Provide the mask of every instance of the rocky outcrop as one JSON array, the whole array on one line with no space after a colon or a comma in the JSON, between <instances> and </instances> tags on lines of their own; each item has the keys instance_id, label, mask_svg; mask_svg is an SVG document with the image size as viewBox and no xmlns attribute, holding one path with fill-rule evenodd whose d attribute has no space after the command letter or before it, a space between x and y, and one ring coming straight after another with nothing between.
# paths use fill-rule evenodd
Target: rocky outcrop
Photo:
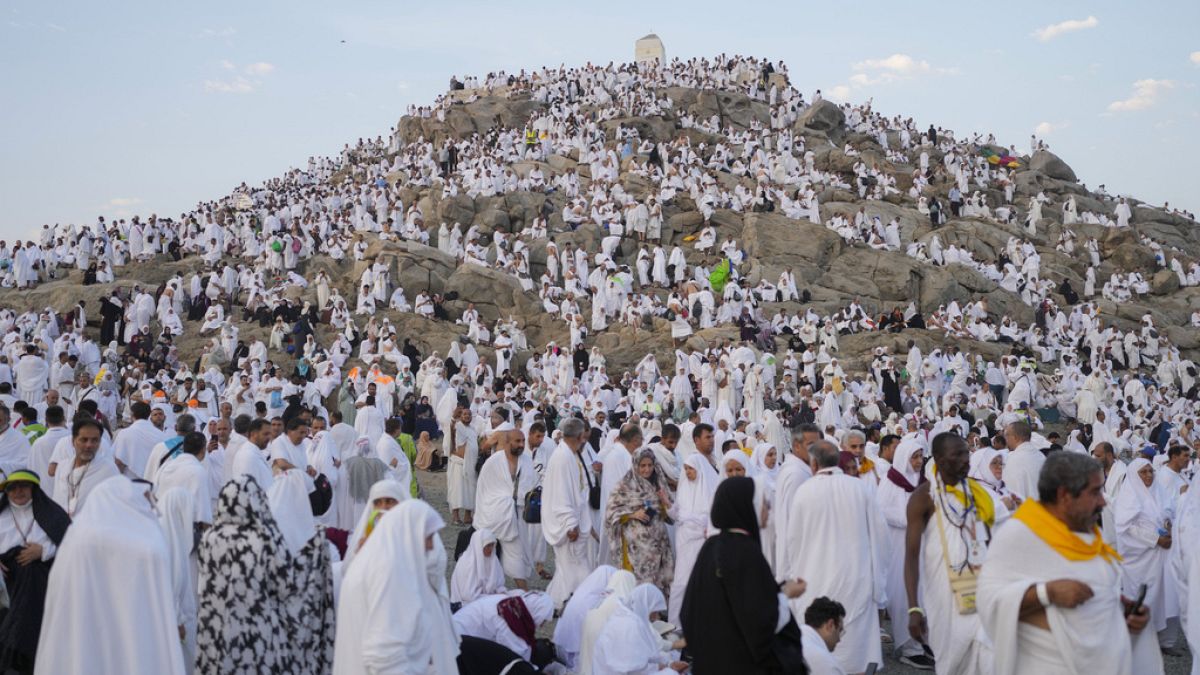
<instances>
[{"instance_id":1,"label":"rocky outcrop","mask_svg":"<svg viewBox=\"0 0 1200 675\"><path fill-rule=\"evenodd\" d=\"M1052 178L1073 183L1078 181L1076 175L1069 165L1056 155L1046 150L1040 150L1033 154L1029 163L1029 168L1042 173Z\"/></svg>"}]
</instances>

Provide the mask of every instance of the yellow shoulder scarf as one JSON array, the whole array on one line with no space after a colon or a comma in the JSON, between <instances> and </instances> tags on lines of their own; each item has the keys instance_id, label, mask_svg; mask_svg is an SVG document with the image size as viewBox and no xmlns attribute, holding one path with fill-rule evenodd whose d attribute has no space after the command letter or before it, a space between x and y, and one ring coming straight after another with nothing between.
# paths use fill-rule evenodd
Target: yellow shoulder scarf
<instances>
[{"instance_id":1,"label":"yellow shoulder scarf","mask_svg":"<svg viewBox=\"0 0 1200 675\"><path fill-rule=\"evenodd\" d=\"M979 520L990 528L995 525L995 506L990 495L986 489L974 479L968 478L966 480L972 498L977 506ZM957 498L960 504L964 507L968 505L967 495L959 485L949 485L938 481L937 483L942 485L947 493ZM935 464L931 469L936 477L937 468Z\"/></svg>"},{"instance_id":2,"label":"yellow shoulder scarf","mask_svg":"<svg viewBox=\"0 0 1200 675\"><path fill-rule=\"evenodd\" d=\"M1065 523L1053 515L1038 501L1027 498L1014 513L1014 517L1024 523L1041 539L1061 555L1071 561L1087 561L1099 556L1110 562L1118 562L1122 560L1117 551L1103 541L1099 527L1094 528L1095 538L1091 544L1087 543L1070 530Z\"/></svg>"}]
</instances>

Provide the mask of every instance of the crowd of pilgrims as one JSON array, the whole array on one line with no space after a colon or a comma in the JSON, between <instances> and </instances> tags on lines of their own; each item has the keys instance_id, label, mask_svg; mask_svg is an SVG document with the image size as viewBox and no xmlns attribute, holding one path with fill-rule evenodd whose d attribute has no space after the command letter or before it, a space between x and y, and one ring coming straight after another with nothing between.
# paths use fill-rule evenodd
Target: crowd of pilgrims
<instances>
[{"instance_id":1,"label":"crowd of pilgrims","mask_svg":"<svg viewBox=\"0 0 1200 675\"><path fill-rule=\"evenodd\" d=\"M1013 177L975 152L992 137L957 141L950 132L846 104L847 126L873 136L892 162L913 166L910 196L936 227L952 216L1022 223L1030 238L1013 238L994 261L938 240L903 242L898 219L884 223L871 204L897 192L895 176L858 160L849 176L815 169L815 151L789 129L810 104L780 80L786 66L745 57L493 74L469 98L500 89L541 102L526 125L447 142L368 140L181 216L42 228L41 241L0 245L3 285L24 289L83 269L85 285L110 283L128 265L171 259L198 263L157 287L120 284L94 309L80 302L68 312L0 310L0 472L0 551L9 606L0 624L0 668L43 672L580 672L863 672L889 649L903 664L950 673L1022 672L1012 655L1034 638L998 610L956 613L943 559L972 572L994 555L989 543L1047 498L1038 473L1092 453L1105 476L1102 530L1127 597L1145 585L1151 628L1111 655L1138 673L1162 668L1158 647L1176 653L1188 643L1180 627L1194 552L1183 519L1190 510L1198 372L1148 316L1128 331L1105 321L1093 298L1100 250L1094 238L1078 245L1091 260L1083 294L1042 277L1036 237L1046 195L1013 206ZM1037 310L1029 326L989 311L986 299L949 303L925 315L916 306L868 309L857 299L830 315L765 307L809 298L790 269L750 286L741 275L747 257L732 236L720 242L713 217L719 209L777 212L827 226L853 245L896 250L932 264L969 264ZM374 239L420 241L457 259L507 272L568 327L568 341L531 348L518 316L487 322L473 306L454 317L438 293L408 294L366 250ZM549 194L537 216L509 233L434 221L401 192L425 187L474 198L522 191ZM668 86L739 91L768 105L770 122L741 129L674 110ZM677 347L671 364L649 355L618 376L588 339L619 323L640 331L664 317ZM940 330L950 347L875 350L863 375L845 372L838 339L853 332ZM642 139L632 125L604 133L608 119L669 114L683 127L725 135L713 145ZM397 312L466 325L466 337L425 355L388 318ZM662 210L688 196L704 219L697 236L665 250ZM325 270L304 275L313 256L366 262L349 299ZM1136 229L1124 199L1109 213L1078 212L1073 197L1062 204L1063 221ZM816 195L828 187L857 191L863 208L822 221ZM1140 234L1183 285L1195 285L1200 267ZM700 351L685 345L693 330L736 324L740 337ZM548 236L588 224L601 228L600 250L554 243ZM526 161L571 153L591 172L549 171ZM1008 352L992 360L959 349L958 337L1005 344ZM444 472L446 497L427 504L417 471ZM1144 292L1142 275L1106 281L1105 298ZM440 120L464 99L447 96L412 115ZM209 340L191 363L174 343L187 332ZM652 186L642 201L623 189L628 173ZM267 342L238 336L249 322L270 328ZM455 525L453 570L440 534ZM1056 246L1071 255L1078 247L1068 226ZM979 190L999 187L1007 202L991 206ZM926 188L953 184L945 207ZM954 530L951 551L928 520ZM547 251L538 280L531 259L538 246Z\"/></svg>"}]
</instances>

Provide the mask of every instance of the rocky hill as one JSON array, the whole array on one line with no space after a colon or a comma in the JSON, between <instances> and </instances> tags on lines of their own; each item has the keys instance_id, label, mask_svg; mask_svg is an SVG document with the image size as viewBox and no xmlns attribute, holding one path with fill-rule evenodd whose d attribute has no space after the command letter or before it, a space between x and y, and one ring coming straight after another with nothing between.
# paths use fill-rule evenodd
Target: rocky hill
<instances>
[{"instance_id":1,"label":"rocky hill","mask_svg":"<svg viewBox=\"0 0 1200 675\"><path fill-rule=\"evenodd\" d=\"M786 267L795 271L798 287L811 293L811 304L785 303L764 305L767 317L780 308L789 314L812 307L824 317L857 298L874 315L912 302L926 315L955 299L962 303L985 297L992 317L1011 317L1026 326L1034 320L1034 308L973 269L963 265L934 266L898 252L847 243L829 228L778 213L745 213L719 208L711 218L721 241L732 236L747 255L739 271L752 286L761 279L775 280ZM1083 289L1088 260L1078 249L1072 256L1054 248L1063 230L1061 205L1073 195L1080 211L1111 215L1115 201L1085 189L1068 163L1047 151L1020 158L1013 204L1023 205L1040 192L1048 199L1036 236L1029 237L1022 227L979 218L952 218L936 231L908 193L915 165L898 161L881 147L876 136L849 128L846 108L821 100L803 111L791 129L815 153L814 168L852 180L852 166L860 160L894 176L899 192L880 200L863 200L852 190L828 188L818 194L822 222L839 213L851 216L861 208L885 221L898 218L902 242L940 240L967 250L980 260L994 260L1011 236L1032 241L1042 259L1042 277ZM299 272L310 279L317 269L327 269L345 297L352 301L363 268L379 260L390 267L392 280L412 295L421 290L458 295L447 306L453 318L473 302L485 320L517 316L534 350L551 341L567 344L569 331L561 320L546 314L536 293L524 291L515 278L495 269L460 264L437 248L410 241L380 240L376 234L360 233L369 243L364 261L335 261L320 253L301 263ZM1102 245L1097 287L1112 274L1139 271L1151 280L1152 292L1118 305L1096 296L1102 319L1122 329L1134 328L1147 313L1189 359L1200 359L1200 338L1190 326L1190 314L1200 308L1200 287L1181 288L1171 269L1158 266L1143 236L1161 244L1167 258L1180 257L1186 265L1200 257L1200 234L1192 220L1134 200L1130 230L1078 223L1070 226L1081 241L1095 237ZM589 223L572 232L561 223L564 194L521 191L491 197L445 196L442 186L413 185L405 172L388 174L404 205L419 205L434 244L441 223L477 226L485 238L495 232L517 233L527 227L549 199L551 238L561 246L569 243L595 253L605 232ZM619 128L635 128L643 139L668 142L686 136L702 158L727 137L681 126L681 117L718 118L728 134L769 124L768 104L739 92L670 87L657 92L671 97L675 108L656 116L604 118L600 125L613 145ZM451 105L444 118L404 116L397 124L393 146L487 136L497 125L520 130L531 114L547 107L527 94L498 92ZM132 264L120 269L117 283L82 287L78 270L29 291L0 291L0 305L20 310L52 307L64 311L83 298L92 309L114 286L157 285L176 273L188 276L205 265L196 257L173 263L164 256L152 264ZM655 353L663 366L673 362L673 347L665 320L655 319L650 327L634 329L617 324L588 339L608 356L610 372L630 367L647 353ZM901 335L870 333L844 337L841 357L851 369L861 368L876 345L900 349L912 337L924 349L954 341L968 351L993 357L1008 350L1004 345L946 338L939 331L908 331ZM425 353L445 350L451 340L466 333L465 326L382 310ZM692 198L684 191L664 207L662 246L667 250L701 231L705 221ZM573 153L552 154L536 164L549 180L563 172L579 172L582 193L590 177L590 166ZM624 159L620 183L627 193L641 201L654 189L643 177L627 171L633 159ZM733 327L699 330L688 342L699 349L737 335ZM721 187L755 189L753 178L713 172ZM545 241L532 242L531 277L537 279L545 266ZM188 324L182 351L193 354L203 346L195 324ZM684 246L690 264L715 264L720 252L701 253ZM615 257L632 265L639 245L627 237ZM923 194L946 202L951 180L933 183ZM315 289L291 288L289 295L315 301ZM985 191L991 205L1004 203L1004 192L996 188ZM510 167L525 177L536 163L521 160ZM243 335L263 336L264 330L243 321ZM354 170L338 172L335 181L361 180ZM929 147L931 166L941 162L942 152ZM321 326L317 337L328 338L329 327ZM891 131L888 142L894 147L899 141Z\"/></svg>"}]
</instances>

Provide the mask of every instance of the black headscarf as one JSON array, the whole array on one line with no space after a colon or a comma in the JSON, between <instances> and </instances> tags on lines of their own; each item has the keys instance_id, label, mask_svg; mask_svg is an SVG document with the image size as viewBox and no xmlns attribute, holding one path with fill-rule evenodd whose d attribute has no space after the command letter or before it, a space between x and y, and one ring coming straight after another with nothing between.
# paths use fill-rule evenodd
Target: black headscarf
<instances>
[{"instance_id":1,"label":"black headscarf","mask_svg":"<svg viewBox=\"0 0 1200 675\"><path fill-rule=\"evenodd\" d=\"M692 673L696 675L735 673L744 674L803 674L808 672L802 657L800 631L794 619L789 620L782 631L776 632L778 613L778 589L759 542L759 518L754 507L755 480L747 477L732 477L721 482L714 496L710 517L713 525L722 531L703 544L688 582L680 614L680 618L688 650L694 658Z\"/></svg>"},{"instance_id":2,"label":"black headscarf","mask_svg":"<svg viewBox=\"0 0 1200 675\"><path fill-rule=\"evenodd\" d=\"M752 478L744 477L731 477L721 482L716 490L710 514L710 518L714 527L721 530L743 529L755 540L759 540L759 520L753 505L755 484Z\"/></svg>"}]
</instances>

